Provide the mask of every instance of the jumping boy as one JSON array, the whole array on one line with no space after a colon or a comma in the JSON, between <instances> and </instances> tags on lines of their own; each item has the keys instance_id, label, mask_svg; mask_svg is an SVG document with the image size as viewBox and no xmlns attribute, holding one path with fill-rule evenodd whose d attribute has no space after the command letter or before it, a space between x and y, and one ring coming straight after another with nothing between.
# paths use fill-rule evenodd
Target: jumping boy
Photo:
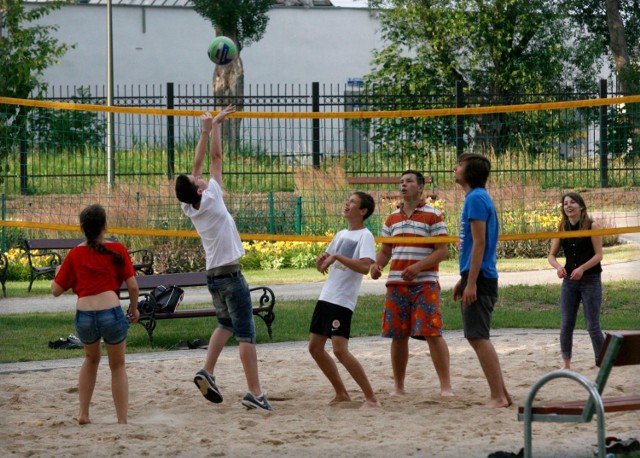
<instances>
[{"instance_id":1,"label":"jumping boy","mask_svg":"<svg viewBox=\"0 0 640 458\"><path fill-rule=\"evenodd\" d=\"M205 398L214 403L220 403L223 399L213 376L215 365L228 339L234 334L239 344L239 353L249 390L242 400L242 404L249 409L273 410L260 387L257 362L255 325L249 287L240 269L239 260L245 253L234 221L223 202L222 179L222 146L220 126L226 117L235 111L234 106L228 106L213 118L209 112L201 116L201 133L196 149L191 175L181 175L177 177L175 187L176 196L182 203L182 210L191 220L202 241L205 250L208 286L216 311L218 324L211 336L203 369L196 373L194 381ZM203 179L202 174L207 142L210 136L210 178L208 182Z\"/></svg>"}]
</instances>

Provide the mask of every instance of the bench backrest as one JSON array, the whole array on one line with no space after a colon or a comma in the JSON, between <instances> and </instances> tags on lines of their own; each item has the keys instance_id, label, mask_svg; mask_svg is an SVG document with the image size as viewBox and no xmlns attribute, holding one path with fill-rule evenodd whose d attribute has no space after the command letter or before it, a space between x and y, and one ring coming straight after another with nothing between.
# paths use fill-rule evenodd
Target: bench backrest
<instances>
[{"instance_id":1,"label":"bench backrest","mask_svg":"<svg viewBox=\"0 0 640 458\"><path fill-rule=\"evenodd\" d=\"M28 250L46 250L67 249L71 249L84 242L87 239L81 238L77 238L73 239L25 239L25 245Z\"/></svg>"},{"instance_id":2,"label":"bench backrest","mask_svg":"<svg viewBox=\"0 0 640 458\"><path fill-rule=\"evenodd\" d=\"M371 176L347 177L346 181L349 184L393 184L398 185L400 182L400 177L396 175L397 176ZM425 184L431 184L433 180L433 176L425 176Z\"/></svg>"},{"instance_id":3,"label":"bench backrest","mask_svg":"<svg viewBox=\"0 0 640 458\"><path fill-rule=\"evenodd\" d=\"M27 251L32 250L46 250L67 249L71 249L87 240L84 238L72 238L68 239L25 239L24 241ZM116 241L116 237L110 237L106 240L112 241Z\"/></svg>"},{"instance_id":4,"label":"bench backrest","mask_svg":"<svg viewBox=\"0 0 640 458\"><path fill-rule=\"evenodd\" d=\"M206 272L190 272L186 273L161 274L153 275L145 275L135 276L140 290L150 290L161 285L174 285L183 287L192 286L202 286L207 284L207 277ZM126 283L123 282L120 288L122 290L127 290Z\"/></svg>"}]
</instances>

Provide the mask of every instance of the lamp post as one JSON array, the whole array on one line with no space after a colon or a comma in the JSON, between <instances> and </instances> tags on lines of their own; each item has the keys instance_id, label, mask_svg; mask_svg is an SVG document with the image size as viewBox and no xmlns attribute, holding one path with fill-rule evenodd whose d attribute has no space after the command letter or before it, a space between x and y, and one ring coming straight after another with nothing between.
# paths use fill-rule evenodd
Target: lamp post
<instances>
[{"instance_id":1,"label":"lamp post","mask_svg":"<svg viewBox=\"0 0 640 458\"><path fill-rule=\"evenodd\" d=\"M107 107L113 107L113 47L112 14L112 0L107 0ZM106 147L107 153L107 181L109 192L113 189L115 178L115 136L114 113L111 111L107 111L107 143Z\"/></svg>"}]
</instances>

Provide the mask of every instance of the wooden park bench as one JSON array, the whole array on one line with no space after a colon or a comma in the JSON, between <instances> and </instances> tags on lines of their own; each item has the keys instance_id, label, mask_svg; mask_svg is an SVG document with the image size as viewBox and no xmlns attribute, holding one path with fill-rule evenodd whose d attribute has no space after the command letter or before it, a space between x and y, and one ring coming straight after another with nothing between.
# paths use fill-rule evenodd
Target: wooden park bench
<instances>
[{"instance_id":1,"label":"wooden park bench","mask_svg":"<svg viewBox=\"0 0 640 458\"><path fill-rule=\"evenodd\" d=\"M143 307L139 307L140 316L139 323L143 325L147 332L151 348L154 348L153 333L159 320L208 317L216 317L216 311L212 304L208 308L192 309L177 309L172 312L156 312L150 292L155 288L161 285L185 287L202 286L206 287L207 283L206 272L191 272L187 273L161 274L140 276L136 277L141 292L140 299L149 301ZM253 306L253 315L260 317L264 321L270 340L272 337L272 324L275 318L274 310L275 302L275 294L271 289L265 286L249 288L251 292L261 292L258 301ZM121 290L127 290L126 283L121 284Z\"/></svg>"},{"instance_id":2,"label":"wooden park bench","mask_svg":"<svg viewBox=\"0 0 640 458\"><path fill-rule=\"evenodd\" d=\"M386 185L390 185L388 184L399 186L400 177L396 175L397 176L349 176L346 180L349 185L369 185L373 186ZM436 194L433 176L425 176L425 188L429 185L431 185L431 191L425 194L426 197L431 197L434 201L436 198ZM398 199L402 196L397 192L390 192L383 196L383 198L389 200L394 199Z\"/></svg>"},{"instance_id":3,"label":"wooden park bench","mask_svg":"<svg viewBox=\"0 0 640 458\"><path fill-rule=\"evenodd\" d=\"M64 256L62 251L67 251L84 242L85 238L75 238L71 239L24 239L24 248L27 256L30 269L30 281L28 289L30 293L34 280L41 276L48 276L52 278L55 272L56 267L61 264ZM150 250L144 249L129 251L135 271L148 275L153 274L153 269L154 255ZM46 266L39 266L41 258L46 260ZM111 241L116 241L115 236L107 239Z\"/></svg>"},{"instance_id":4,"label":"wooden park bench","mask_svg":"<svg viewBox=\"0 0 640 458\"><path fill-rule=\"evenodd\" d=\"M557 370L549 373L540 378L532 387L529 393L524 406L519 408L518 420L524 421L524 457L528 458L532 457L532 422L536 421L545 422L562 422L585 423L591 422L595 413L597 417L598 456L604 458L606 454L605 433L605 412L614 412L640 410L640 394L630 395L619 397L606 397L602 395L611 371L614 366L636 365L640 364L640 330L631 332L614 332L606 333L605 343L596 363L600 368L594 383L580 374L569 370ZM584 400L533 406L533 402L538 391L550 381L558 378L566 378L576 381L586 389L588 398Z\"/></svg>"},{"instance_id":5,"label":"wooden park bench","mask_svg":"<svg viewBox=\"0 0 640 458\"><path fill-rule=\"evenodd\" d=\"M0 282L2 286L3 296L6 297L6 288L5 284L8 278L8 259L5 253L0 253Z\"/></svg>"}]
</instances>

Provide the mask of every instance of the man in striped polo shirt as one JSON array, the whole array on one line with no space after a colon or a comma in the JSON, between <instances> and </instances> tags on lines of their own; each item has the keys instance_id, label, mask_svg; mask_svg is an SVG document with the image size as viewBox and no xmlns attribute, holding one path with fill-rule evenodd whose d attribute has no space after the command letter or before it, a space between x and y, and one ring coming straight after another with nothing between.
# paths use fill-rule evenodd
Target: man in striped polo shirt
<instances>
[{"instance_id":1,"label":"man in striped polo shirt","mask_svg":"<svg viewBox=\"0 0 640 458\"><path fill-rule=\"evenodd\" d=\"M391 261L390 269L386 284L387 288L382 325L382 336L391 338L391 360L395 386L392 395L401 395L405 393L405 378L409 355L409 337L427 341L433 363L439 379L441 396L453 396L450 379L449 354L448 346L442 335L441 295L438 270L439 263L448 256L448 247L446 243L383 243L371 270L371 278L380 278L383 268ZM448 235L444 220L440 212L427 204L423 198L425 179L419 171L407 170L400 177L400 188L403 201L387 219L380 235L386 237L439 237Z\"/></svg>"}]
</instances>

